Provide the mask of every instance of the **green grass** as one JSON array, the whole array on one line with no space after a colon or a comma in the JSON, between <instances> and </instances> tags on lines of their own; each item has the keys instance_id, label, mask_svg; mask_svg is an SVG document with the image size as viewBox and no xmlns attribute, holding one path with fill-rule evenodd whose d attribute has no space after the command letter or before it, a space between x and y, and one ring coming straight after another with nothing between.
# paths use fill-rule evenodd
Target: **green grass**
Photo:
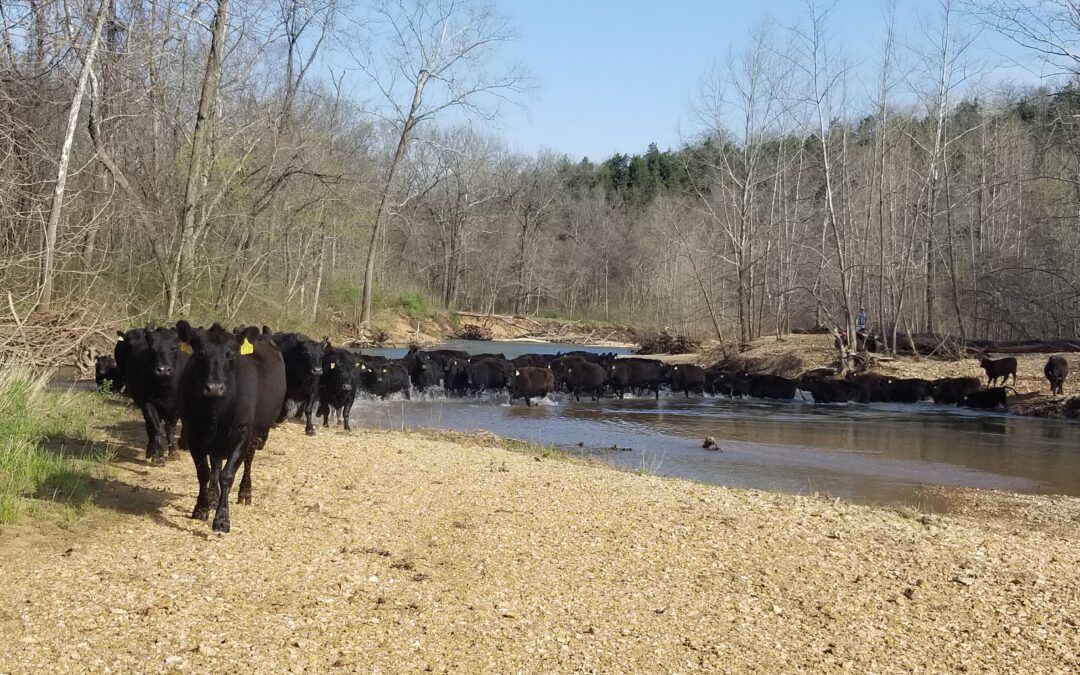
<instances>
[{"instance_id":1,"label":"green grass","mask_svg":"<svg viewBox=\"0 0 1080 675\"><path fill-rule=\"evenodd\" d=\"M94 472L111 459L100 450L92 451L89 458L77 456L78 449L87 447L97 418L106 413L103 396L80 396L46 391L44 377L15 369L0 372L0 524L14 523L34 513L43 499L61 505L62 517L69 520L76 517L92 503L93 491L91 482Z\"/></svg>"}]
</instances>

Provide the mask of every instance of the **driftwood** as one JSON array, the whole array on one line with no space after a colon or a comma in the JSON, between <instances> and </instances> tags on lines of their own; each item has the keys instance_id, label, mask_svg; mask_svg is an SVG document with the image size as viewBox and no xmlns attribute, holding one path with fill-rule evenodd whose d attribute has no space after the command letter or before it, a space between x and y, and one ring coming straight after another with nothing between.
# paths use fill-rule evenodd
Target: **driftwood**
<instances>
[{"instance_id":1,"label":"driftwood","mask_svg":"<svg viewBox=\"0 0 1080 675\"><path fill-rule=\"evenodd\" d=\"M967 352L973 354L993 353L1008 354L1068 353L1080 352L1080 339L1075 340L1035 340L1011 341L968 340L967 345Z\"/></svg>"},{"instance_id":2,"label":"driftwood","mask_svg":"<svg viewBox=\"0 0 1080 675\"><path fill-rule=\"evenodd\" d=\"M491 341L493 337L491 329L485 326L481 326L474 324L465 324L463 328L455 335L455 339L463 340L484 341Z\"/></svg>"},{"instance_id":3,"label":"driftwood","mask_svg":"<svg viewBox=\"0 0 1080 675\"><path fill-rule=\"evenodd\" d=\"M701 348L701 341L687 336L673 333L669 331L662 331L643 337L640 341L640 347L635 353L640 354L682 354L699 352Z\"/></svg>"}]
</instances>

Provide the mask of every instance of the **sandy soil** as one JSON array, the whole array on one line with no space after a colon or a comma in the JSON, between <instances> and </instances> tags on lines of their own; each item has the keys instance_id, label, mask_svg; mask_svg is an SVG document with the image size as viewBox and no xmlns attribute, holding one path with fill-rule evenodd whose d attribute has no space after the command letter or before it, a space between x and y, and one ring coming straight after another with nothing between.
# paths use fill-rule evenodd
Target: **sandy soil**
<instances>
[{"instance_id":1,"label":"sandy soil","mask_svg":"<svg viewBox=\"0 0 1080 675\"><path fill-rule=\"evenodd\" d=\"M1066 515L1049 525L989 517L938 517L630 474L609 468L507 449L493 439L455 434L332 430L308 439L297 424L276 429L254 467L254 507L233 506L233 533L213 536L208 524L188 519L197 486L187 457L155 470L132 458L131 437L118 435L124 457L102 487L101 505L107 513L68 533L9 528L0 534L4 584L0 584L0 672L155 672L406 671L792 672L797 671L910 672L915 671L1076 672L1080 665L1080 545L1076 500L1065 500Z\"/></svg>"}]
</instances>

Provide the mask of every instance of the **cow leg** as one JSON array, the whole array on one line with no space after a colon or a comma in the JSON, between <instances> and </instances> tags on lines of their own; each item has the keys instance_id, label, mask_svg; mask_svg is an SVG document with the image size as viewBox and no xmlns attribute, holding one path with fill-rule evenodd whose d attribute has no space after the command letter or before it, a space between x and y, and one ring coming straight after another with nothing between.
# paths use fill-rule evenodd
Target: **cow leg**
<instances>
[{"instance_id":1,"label":"cow leg","mask_svg":"<svg viewBox=\"0 0 1080 675\"><path fill-rule=\"evenodd\" d=\"M350 420L351 409L355 399L348 396L342 408L342 416L344 424L344 430L347 432L351 431Z\"/></svg>"},{"instance_id":2,"label":"cow leg","mask_svg":"<svg viewBox=\"0 0 1080 675\"><path fill-rule=\"evenodd\" d=\"M257 444L253 441L248 450L244 458L244 469L238 492L237 503L245 505L252 505L251 468Z\"/></svg>"},{"instance_id":3,"label":"cow leg","mask_svg":"<svg viewBox=\"0 0 1080 675\"><path fill-rule=\"evenodd\" d=\"M278 418L276 422L279 424L286 420L287 416L288 407L288 399L286 398L283 402L281 411Z\"/></svg>"},{"instance_id":4,"label":"cow leg","mask_svg":"<svg viewBox=\"0 0 1080 675\"><path fill-rule=\"evenodd\" d=\"M164 431L162 427L162 422L160 414L153 405L147 404L143 410L147 428L148 438L147 459L149 459L152 465L160 466L164 464L164 456L163 439Z\"/></svg>"},{"instance_id":5,"label":"cow leg","mask_svg":"<svg viewBox=\"0 0 1080 675\"><path fill-rule=\"evenodd\" d=\"M213 531L226 533L230 531L230 518L228 501L229 495L239 462L244 460L250 449L251 440L248 433L242 433L243 437L232 450L224 466L219 473L219 495L217 509L212 525Z\"/></svg>"},{"instance_id":6,"label":"cow leg","mask_svg":"<svg viewBox=\"0 0 1080 675\"><path fill-rule=\"evenodd\" d=\"M313 392L304 403L301 407L306 417L305 433L309 436L313 436L316 434L312 419L315 406L315 393Z\"/></svg>"},{"instance_id":7,"label":"cow leg","mask_svg":"<svg viewBox=\"0 0 1080 675\"><path fill-rule=\"evenodd\" d=\"M223 460L220 458L211 456L209 460L210 468L210 477L208 483L208 498L209 502L214 502L218 501L220 496L219 491L221 468Z\"/></svg>"},{"instance_id":8,"label":"cow leg","mask_svg":"<svg viewBox=\"0 0 1080 675\"><path fill-rule=\"evenodd\" d=\"M404 391L405 398L408 400L411 400L411 395L410 391L407 387Z\"/></svg>"},{"instance_id":9,"label":"cow leg","mask_svg":"<svg viewBox=\"0 0 1080 675\"><path fill-rule=\"evenodd\" d=\"M316 415L317 417L319 416L323 417L323 424L324 428L329 427L329 413L330 415L329 405L324 402L320 402Z\"/></svg>"},{"instance_id":10,"label":"cow leg","mask_svg":"<svg viewBox=\"0 0 1080 675\"><path fill-rule=\"evenodd\" d=\"M173 455L177 452L177 445L174 439L175 428L176 424L176 420L164 420L164 427L165 439L166 439L170 456Z\"/></svg>"},{"instance_id":11,"label":"cow leg","mask_svg":"<svg viewBox=\"0 0 1080 675\"><path fill-rule=\"evenodd\" d=\"M211 477L211 469L208 455L203 452L198 452L192 451L191 455L195 464L199 485L199 491L195 507L191 515L192 519L205 520L209 517L209 506L210 500L208 487Z\"/></svg>"}]
</instances>

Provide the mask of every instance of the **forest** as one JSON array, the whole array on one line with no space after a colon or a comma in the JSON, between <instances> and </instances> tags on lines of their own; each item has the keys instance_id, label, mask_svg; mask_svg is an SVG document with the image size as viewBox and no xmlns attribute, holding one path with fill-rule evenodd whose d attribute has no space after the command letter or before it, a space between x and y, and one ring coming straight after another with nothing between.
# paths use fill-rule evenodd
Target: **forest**
<instances>
[{"instance_id":1,"label":"forest","mask_svg":"<svg viewBox=\"0 0 1080 675\"><path fill-rule=\"evenodd\" d=\"M638 327L665 328L736 342L813 326L850 327L865 306L873 329L991 339L1065 337L1080 334L1080 89L1076 81L1078 22L1071 3L940 0L931 21L916 31L885 4L873 63L854 67L827 9L810 4L802 16L764 20L715 64L686 64L702 77L689 106L696 127L678 147L662 149L650 141L670 120L642 130L638 153L592 158L516 151L492 123L506 105L520 105L535 83L525 64L508 64L498 55L517 32L494 6L481 0L21 0L0 5L0 313L19 324L73 305L128 322L187 317L237 322L366 324L394 305L610 321ZM995 80L977 38L989 32L1020 46L1055 76L1021 83Z\"/></svg>"}]
</instances>

